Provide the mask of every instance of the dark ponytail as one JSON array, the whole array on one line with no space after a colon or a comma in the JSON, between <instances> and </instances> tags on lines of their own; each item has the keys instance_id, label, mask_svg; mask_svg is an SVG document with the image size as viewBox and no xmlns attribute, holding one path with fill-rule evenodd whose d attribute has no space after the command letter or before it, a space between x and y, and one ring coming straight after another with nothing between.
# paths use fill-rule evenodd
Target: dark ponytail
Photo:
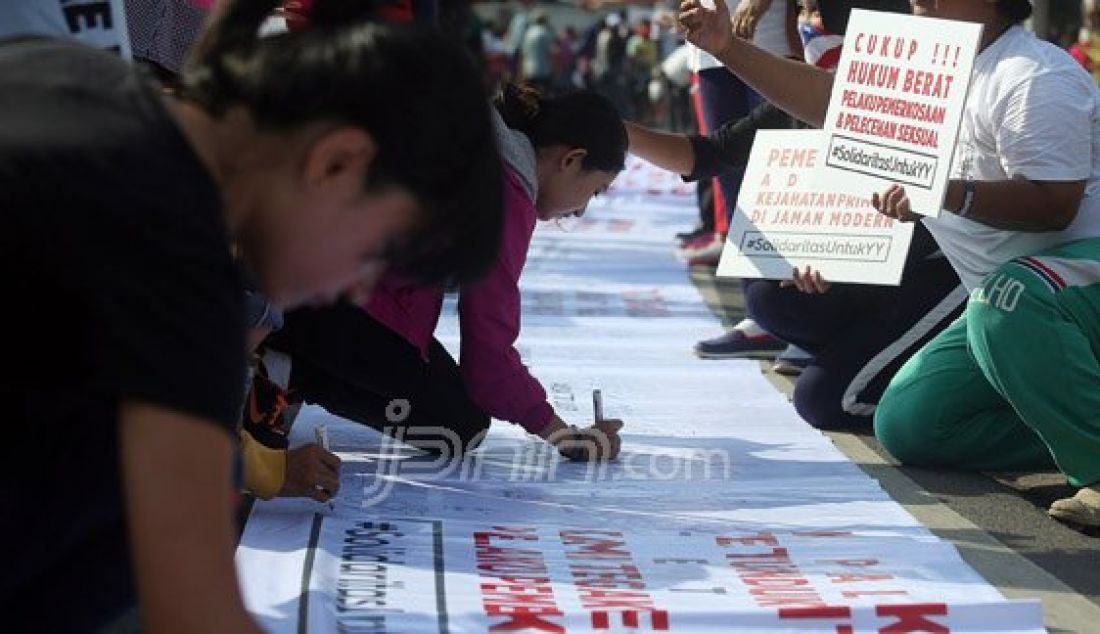
<instances>
[{"instance_id":1,"label":"dark ponytail","mask_svg":"<svg viewBox=\"0 0 1100 634\"><path fill-rule=\"evenodd\" d=\"M504 84L500 95L494 100L494 104L504 121L510 128L525 132L531 128L534 120L540 113L544 101L540 92L529 84L515 83L508 82Z\"/></svg>"},{"instance_id":2,"label":"dark ponytail","mask_svg":"<svg viewBox=\"0 0 1100 634\"><path fill-rule=\"evenodd\" d=\"M462 282L478 277L496 260L502 215L502 179L499 159L478 71L466 53L441 35L418 27L368 24L346 10L327 10L330 4L355 5L344 0L317 0L309 29L260 37L259 28L278 2L274 0L227 0L220 2L182 75L180 95L217 117L234 107L246 108L259 128L271 132L292 131L316 122L359 127L371 135L379 149L369 171L367 186L376 189L394 186L405 188L420 201L422 223L412 244L399 245L393 258L405 272L428 282Z\"/></svg>"},{"instance_id":3,"label":"dark ponytail","mask_svg":"<svg viewBox=\"0 0 1100 634\"><path fill-rule=\"evenodd\" d=\"M232 85L231 74L225 67L234 52L240 54L254 47L257 43L261 26L278 4L280 0L241 0L217 2L207 20L205 28L189 54L183 69L192 84L218 84L224 90ZM222 114L233 100L211 89L211 101L218 101L215 114Z\"/></svg>"},{"instance_id":4,"label":"dark ponytail","mask_svg":"<svg viewBox=\"0 0 1100 634\"><path fill-rule=\"evenodd\" d=\"M582 163L583 169L616 172L623 170L628 144L627 133L621 117L611 102L597 93L589 91L579 91L555 97L544 97L535 89L527 85L508 83L494 103L506 125L525 134L536 149L556 145L584 149L588 152Z\"/></svg>"}]
</instances>

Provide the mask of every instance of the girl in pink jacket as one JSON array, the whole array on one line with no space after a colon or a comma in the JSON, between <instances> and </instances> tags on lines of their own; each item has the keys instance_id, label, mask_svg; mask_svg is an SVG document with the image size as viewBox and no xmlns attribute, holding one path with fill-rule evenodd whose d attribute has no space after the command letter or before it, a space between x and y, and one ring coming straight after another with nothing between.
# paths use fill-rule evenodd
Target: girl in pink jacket
<instances>
[{"instance_id":1,"label":"girl in pink jacket","mask_svg":"<svg viewBox=\"0 0 1100 634\"><path fill-rule=\"evenodd\" d=\"M267 348L291 357L290 392L342 416L366 424L421 448L455 456L478 444L492 417L515 423L556 446L572 459L612 458L618 453L620 421L603 421L583 430L571 427L555 413L541 384L522 363L514 344L520 332L521 298L518 284L536 222L583 214L591 198L605 191L623 166L628 143L622 120L610 102L595 93L582 91L548 99L527 88L509 85L495 102L492 114L503 161L505 210L497 262L481 280L460 287L461 352L458 364L433 336L443 302L444 287L421 285L393 270L381 280L364 306L346 303L332 307L300 310L287 315L285 328L268 338ZM496 241L487 237L487 249Z\"/></svg>"}]
</instances>

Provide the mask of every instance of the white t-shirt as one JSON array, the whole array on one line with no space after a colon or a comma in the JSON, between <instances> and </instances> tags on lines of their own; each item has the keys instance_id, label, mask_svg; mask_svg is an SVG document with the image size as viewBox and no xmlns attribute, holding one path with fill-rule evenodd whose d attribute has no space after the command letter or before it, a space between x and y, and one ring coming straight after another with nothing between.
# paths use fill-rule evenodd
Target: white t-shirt
<instances>
[{"instance_id":1,"label":"white t-shirt","mask_svg":"<svg viewBox=\"0 0 1100 634\"><path fill-rule=\"evenodd\" d=\"M1063 231L1042 233L999 230L946 212L923 220L968 289L978 287L986 275L1007 261L1075 240L1100 236L1100 92L1094 80L1066 53L1018 26L1014 26L978 55L974 65L974 73L952 165L952 177L984 181L1008 180L1019 177L1035 181L1088 181L1085 195L1073 224Z\"/></svg>"},{"instance_id":2,"label":"white t-shirt","mask_svg":"<svg viewBox=\"0 0 1100 634\"><path fill-rule=\"evenodd\" d=\"M71 37L89 45L115 51L125 59L130 59L131 52L123 0L0 0L0 38L30 35L57 37Z\"/></svg>"},{"instance_id":3,"label":"white t-shirt","mask_svg":"<svg viewBox=\"0 0 1100 634\"><path fill-rule=\"evenodd\" d=\"M790 48L786 33L787 27L786 21L788 12L786 0L773 0L772 4L759 21L753 39L753 43L760 48L779 56L785 57L793 54ZM697 71L723 66L720 62L710 54L700 49L696 49L697 56L693 70ZM739 4L740 0L726 2L731 14L735 12Z\"/></svg>"}]
</instances>

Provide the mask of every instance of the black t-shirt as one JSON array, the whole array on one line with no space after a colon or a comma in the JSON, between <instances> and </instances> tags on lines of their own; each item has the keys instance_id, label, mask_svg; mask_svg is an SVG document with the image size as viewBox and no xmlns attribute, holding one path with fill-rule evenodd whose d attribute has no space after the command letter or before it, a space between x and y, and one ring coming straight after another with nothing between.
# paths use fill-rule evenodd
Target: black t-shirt
<instances>
[{"instance_id":1,"label":"black t-shirt","mask_svg":"<svg viewBox=\"0 0 1100 634\"><path fill-rule=\"evenodd\" d=\"M244 368L243 285L232 261L219 191L167 111L157 88L117 57L72 43L33 40L0 44L0 265L5 293L0 313L0 416L4 431L0 443L0 526L5 553L0 580L0 615L34 614L37 630L82 629L123 606L130 593L119 469L117 409L120 401L140 401L204 419L231 432L239 416Z\"/></svg>"}]
</instances>

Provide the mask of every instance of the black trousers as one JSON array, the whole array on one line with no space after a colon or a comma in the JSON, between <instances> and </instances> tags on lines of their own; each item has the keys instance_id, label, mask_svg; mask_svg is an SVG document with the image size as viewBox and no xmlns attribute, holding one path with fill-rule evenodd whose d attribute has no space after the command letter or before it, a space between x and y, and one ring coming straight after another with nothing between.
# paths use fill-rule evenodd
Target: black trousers
<instances>
[{"instance_id":1,"label":"black trousers","mask_svg":"<svg viewBox=\"0 0 1100 634\"><path fill-rule=\"evenodd\" d=\"M814 359L797 380L792 401L801 417L817 428L870 426L875 409L889 381L911 355L960 316L968 298L964 286L925 228L919 224L915 230L902 283L898 287L844 284L836 284L824 295L807 295L792 287L783 288L773 280L745 280L747 312L768 332L815 355Z\"/></svg>"},{"instance_id":2,"label":"black trousers","mask_svg":"<svg viewBox=\"0 0 1100 634\"><path fill-rule=\"evenodd\" d=\"M339 304L331 307L301 309L287 313L285 327L268 338L265 345L292 357L290 388L307 402L319 405L334 414L364 424L426 450L457 455L475 447L490 424L490 417L474 404L468 396L456 361L437 340L432 340L426 362L414 346L357 306Z\"/></svg>"}]
</instances>

